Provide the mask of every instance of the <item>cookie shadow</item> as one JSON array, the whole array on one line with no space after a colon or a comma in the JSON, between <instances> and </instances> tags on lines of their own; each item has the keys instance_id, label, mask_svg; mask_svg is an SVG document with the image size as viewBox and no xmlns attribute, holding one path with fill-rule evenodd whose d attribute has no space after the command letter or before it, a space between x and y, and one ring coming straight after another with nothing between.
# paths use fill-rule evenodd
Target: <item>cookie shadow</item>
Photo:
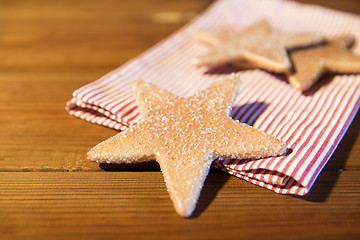
<instances>
[{"instance_id":1,"label":"cookie shadow","mask_svg":"<svg viewBox=\"0 0 360 240\"><path fill-rule=\"evenodd\" d=\"M319 175L313 186L308 194L304 196L297 196L297 197L306 201L315 202L325 202L328 198L331 192L341 173L346 170L345 165L351 151L355 143L360 130L360 112L358 112L355 117L344 136L331 157Z\"/></svg>"},{"instance_id":2,"label":"cookie shadow","mask_svg":"<svg viewBox=\"0 0 360 240\"><path fill-rule=\"evenodd\" d=\"M218 193L222 188L231 176L231 175L227 173L212 167L210 170L208 175L206 179L198 200L198 202L194 211L190 218L197 218L207 209L218 194Z\"/></svg>"},{"instance_id":3,"label":"cookie shadow","mask_svg":"<svg viewBox=\"0 0 360 240\"><path fill-rule=\"evenodd\" d=\"M260 115L264 112L268 105L267 103L260 101L256 102L248 103L245 104L234 106L232 110L230 115L234 120L238 120L240 122L245 123L251 126L253 125Z\"/></svg>"},{"instance_id":4,"label":"cookie shadow","mask_svg":"<svg viewBox=\"0 0 360 240\"><path fill-rule=\"evenodd\" d=\"M311 96L315 94L316 92L320 90L320 88L324 87L329 84L330 84L333 78L338 75L331 73L325 73L318 81L307 90L302 93L305 96Z\"/></svg>"},{"instance_id":5,"label":"cookie shadow","mask_svg":"<svg viewBox=\"0 0 360 240\"><path fill-rule=\"evenodd\" d=\"M143 162L130 164L120 163L100 163L99 166L102 170L111 172L114 171L124 171L137 172L146 171L153 172L157 172L161 171L159 164L155 161L149 161L147 162Z\"/></svg>"},{"instance_id":6,"label":"cookie shadow","mask_svg":"<svg viewBox=\"0 0 360 240\"><path fill-rule=\"evenodd\" d=\"M206 70L204 74L213 75L225 75L238 72L242 69L240 69L231 65L220 65L222 66L211 67Z\"/></svg>"}]
</instances>

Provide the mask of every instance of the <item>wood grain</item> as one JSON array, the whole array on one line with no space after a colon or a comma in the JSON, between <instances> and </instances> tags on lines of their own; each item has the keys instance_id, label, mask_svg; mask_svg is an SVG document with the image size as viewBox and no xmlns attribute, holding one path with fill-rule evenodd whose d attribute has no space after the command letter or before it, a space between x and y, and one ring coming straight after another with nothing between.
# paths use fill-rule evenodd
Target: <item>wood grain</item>
<instances>
[{"instance_id":1,"label":"wood grain","mask_svg":"<svg viewBox=\"0 0 360 240\"><path fill-rule=\"evenodd\" d=\"M320 175L311 192L305 198L279 195L216 170L211 171L201 195L194 217L189 219L180 218L174 211L157 164L152 163L127 166L115 165L100 165L86 161L86 152L97 143L114 135L117 131L89 123L68 115L63 108L74 90L100 77L151 47L180 28L213 2L209 0L181 0L176 1L156 0L118 1L114 0L88 1L0 0L0 231L0 239L220 239L358 239L360 218L360 114L358 113L339 146ZM359 0L337 1L303 1L315 3L341 10L360 14Z\"/></svg>"},{"instance_id":2,"label":"wood grain","mask_svg":"<svg viewBox=\"0 0 360 240\"><path fill-rule=\"evenodd\" d=\"M76 239L83 236L89 239L106 239L117 236L126 236L126 240L144 236L148 239L219 239L228 239L242 236L251 236L255 239L289 239L315 239L319 236L328 236L332 239L350 239L360 233L360 229L353 226L359 220L360 210L357 206L359 198L359 183L355 187L352 183L358 176L356 171L342 172L329 197L325 202L314 197L306 200L289 196L278 195L242 181L218 171L211 171L204 188L194 217L190 220L179 217L174 211L160 172L108 172L94 173L90 172L68 173L17 173L5 173L0 176L2 213L7 216L1 220L0 233L6 239L16 234L20 238L44 239L57 238ZM326 185L331 173L326 173L323 180L319 180L318 185ZM338 205L340 198L342 204ZM316 193L321 196L321 191Z\"/></svg>"}]
</instances>

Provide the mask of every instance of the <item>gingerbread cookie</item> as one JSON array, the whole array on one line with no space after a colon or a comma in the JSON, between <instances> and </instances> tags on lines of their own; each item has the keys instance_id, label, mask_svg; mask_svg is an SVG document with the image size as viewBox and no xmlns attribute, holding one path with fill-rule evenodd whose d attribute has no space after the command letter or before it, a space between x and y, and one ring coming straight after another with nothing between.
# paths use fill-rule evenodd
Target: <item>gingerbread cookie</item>
<instances>
[{"instance_id":1,"label":"gingerbread cookie","mask_svg":"<svg viewBox=\"0 0 360 240\"><path fill-rule=\"evenodd\" d=\"M287 51L296 48L309 46L323 42L324 38L317 34L304 33L298 34L274 31L266 20L263 20L255 23L242 31L231 31L231 29L218 29L212 32L199 32L195 34L196 38L211 44L215 46L208 52L199 56L192 61L195 66L203 66L214 67L226 64L234 64L239 67L260 68L271 72L284 73L290 72L292 66Z\"/></svg>"},{"instance_id":2,"label":"gingerbread cookie","mask_svg":"<svg viewBox=\"0 0 360 240\"><path fill-rule=\"evenodd\" d=\"M325 44L310 48L292 51L290 54L294 67L294 73L288 76L289 82L297 89L304 91L309 89L325 72L344 73L360 73L360 56L349 50L352 46L354 42L354 38L347 36L343 36L331 39Z\"/></svg>"},{"instance_id":3,"label":"gingerbread cookie","mask_svg":"<svg viewBox=\"0 0 360 240\"><path fill-rule=\"evenodd\" d=\"M234 120L229 115L239 84L238 75L233 74L188 98L177 96L152 84L140 80L133 83L133 87L140 113L142 114L142 120L137 124L92 148L87 155L90 160L102 163L132 163L155 160L159 163L171 199L178 214L188 218L194 210L210 166L215 158L257 159L272 156L283 155L286 151L285 143L264 132Z\"/></svg>"}]
</instances>

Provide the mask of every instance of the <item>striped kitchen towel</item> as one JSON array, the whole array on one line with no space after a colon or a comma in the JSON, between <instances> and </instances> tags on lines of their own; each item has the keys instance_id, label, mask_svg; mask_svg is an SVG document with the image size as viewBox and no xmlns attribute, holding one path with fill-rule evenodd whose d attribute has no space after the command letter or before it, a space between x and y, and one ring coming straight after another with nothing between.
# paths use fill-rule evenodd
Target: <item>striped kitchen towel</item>
<instances>
[{"instance_id":1,"label":"striped kitchen towel","mask_svg":"<svg viewBox=\"0 0 360 240\"><path fill-rule=\"evenodd\" d=\"M189 37L196 31L212 29L215 25L229 25L234 24L245 27L261 19L267 19L276 30L294 32L314 32L329 36L351 34L360 42L360 16L336 11L313 5L305 5L289 1L277 0L218 0L195 20L149 50L99 79L75 91L66 108L70 114L85 120L119 130L125 129L139 121L140 117L131 88L131 81L141 78L146 81L152 82L181 96L188 96L199 90L204 88L235 69L226 66L215 73L208 73L202 68L195 68L190 64L193 58L208 50L208 46ZM284 77L260 70L248 70L239 72L242 82L232 113L232 117L262 130L285 141L292 152L286 156L254 160L216 160L213 166L246 180L279 193L303 195L307 193L339 143L355 115L360 105L360 75L336 75L319 84L312 93L304 94L292 88ZM355 45L355 53L360 54L360 43Z\"/></svg>"}]
</instances>

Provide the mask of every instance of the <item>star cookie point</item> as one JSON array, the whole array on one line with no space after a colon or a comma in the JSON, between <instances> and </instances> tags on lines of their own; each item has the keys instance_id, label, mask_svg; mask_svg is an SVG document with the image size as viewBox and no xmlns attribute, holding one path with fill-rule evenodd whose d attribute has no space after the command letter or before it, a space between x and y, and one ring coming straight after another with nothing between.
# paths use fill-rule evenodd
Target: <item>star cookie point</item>
<instances>
[{"instance_id":1,"label":"star cookie point","mask_svg":"<svg viewBox=\"0 0 360 240\"><path fill-rule=\"evenodd\" d=\"M335 38L329 39L327 43L310 48L291 51L290 55L294 65L294 73L290 74L288 77L290 84L300 91L306 91L318 81L325 72L341 73L360 73L360 55L356 54L350 49L354 42L354 38L350 36L341 36Z\"/></svg>"}]
</instances>

